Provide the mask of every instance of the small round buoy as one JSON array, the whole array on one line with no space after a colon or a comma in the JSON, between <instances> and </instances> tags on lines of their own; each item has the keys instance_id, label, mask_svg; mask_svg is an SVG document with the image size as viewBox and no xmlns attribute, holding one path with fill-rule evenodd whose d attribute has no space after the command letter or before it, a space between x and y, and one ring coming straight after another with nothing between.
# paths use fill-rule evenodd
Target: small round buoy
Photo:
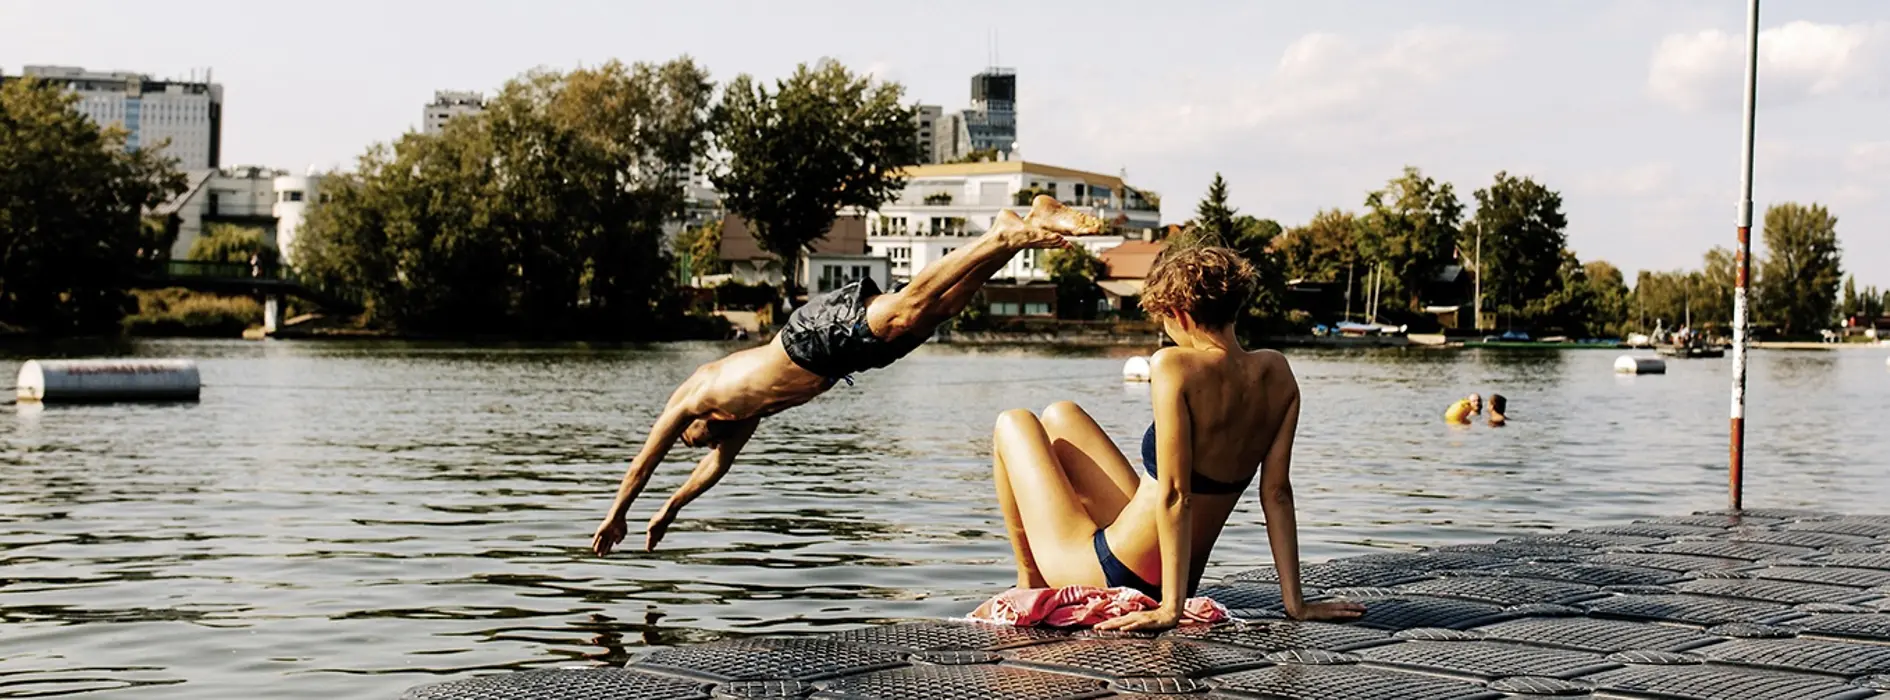
<instances>
[{"instance_id":1,"label":"small round buoy","mask_svg":"<svg viewBox=\"0 0 1890 700\"><path fill-rule=\"evenodd\" d=\"M1140 356L1135 356L1126 361L1123 370L1123 380L1129 382L1150 382L1150 366L1148 358Z\"/></svg>"},{"instance_id":2,"label":"small round buoy","mask_svg":"<svg viewBox=\"0 0 1890 700\"><path fill-rule=\"evenodd\" d=\"M17 382L17 398L23 402L64 403L75 402L148 401L197 400L201 386L199 371L194 361L178 359L94 359L90 360L29 360L22 365Z\"/></svg>"},{"instance_id":3,"label":"small round buoy","mask_svg":"<svg viewBox=\"0 0 1890 700\"><path fill-rule=\"evenodd\" d=\"M1616 360L1614 367L1617 373L1626 374L1664 374L1666 367L1664 361L1658 358L1648 357L1639 357L1624 355Z\"/></svg>"}]
</instances>

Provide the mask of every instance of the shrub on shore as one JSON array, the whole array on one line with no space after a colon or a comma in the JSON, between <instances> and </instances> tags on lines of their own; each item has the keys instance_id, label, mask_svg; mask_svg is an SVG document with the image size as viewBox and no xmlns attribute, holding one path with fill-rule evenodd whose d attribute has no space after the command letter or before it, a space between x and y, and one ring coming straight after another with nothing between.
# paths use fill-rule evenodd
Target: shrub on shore
<instances>
[{"instance_id":1,"label":"shrub on shore","mask_svg":"<svg viewBox=\"0 0 1890 700\"><path fill-rule=\"evenodd\" d=\"M136 336L241 337L246 329L262 321L262 307L256 300L246 297L230 297L197 293L178 288L134 292L138 302L138 313L123 320L125 334Z\"/></svg>"}]
</instances>

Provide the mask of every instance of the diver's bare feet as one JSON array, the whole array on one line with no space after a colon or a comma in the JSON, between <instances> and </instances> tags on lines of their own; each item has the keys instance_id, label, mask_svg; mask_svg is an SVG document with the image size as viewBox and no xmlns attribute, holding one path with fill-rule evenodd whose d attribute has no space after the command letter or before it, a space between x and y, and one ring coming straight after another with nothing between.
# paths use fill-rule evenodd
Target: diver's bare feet
<instances>
[{"instance_id":1,"label":"diver's bare feet","mask_svg":"<svg viewBox=\"0 0 1890 700\"><path fill-rule=\"evenodd\" d=\"M1044 249L1049 248L1068 248L1071 244L1060 234L1054 231L1030 224L1013 212L1007 209L1000 212L991 230L1007 248L1015 250L1030 248Z\"/></svg>"},{"instance_id":2,"label":"diver's bare feet","mask_svg":"<svg viewBox=\"0 0 1890 700\"><path fill-rule=\"evenodd\" d=\"M1099 218L1066 206L1049 195L1039 195L1034 198L1031 211L1024 221L1032 227L1047 229L1061 234L1094 234L1103 232L1104 222Z\"/></svg>"}]
</instances>

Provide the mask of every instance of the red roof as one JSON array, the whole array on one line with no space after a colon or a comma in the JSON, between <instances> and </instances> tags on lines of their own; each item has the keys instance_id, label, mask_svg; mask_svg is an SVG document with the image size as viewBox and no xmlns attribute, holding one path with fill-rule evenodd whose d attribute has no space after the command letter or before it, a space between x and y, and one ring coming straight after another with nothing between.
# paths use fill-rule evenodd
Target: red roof
<instances>
[{"instance_id":1,"label":"red roof","mask_svg":"<svg viewBox=\"0 0 1890 700\"><path fill-rule=\"evenodd\" d=\"M1162 242L1135 241L1131 240L1102 252L1099 257L1106 267L1106 279L1127 279L1140 280L1145 278L1166 245Z\"/></svg>"},{"instance_id":2,"label":"red roof","mask_svg":"<svg viewBox=\"0 0 1890 700\"><path fill-rule=\"evenodd\" d=\"M814 241L811 246L815 254L832 254L863 255L867 252L865 219L857 216L837 217L824 236ZM772 255L761 249L751 231L746 220L733 214L727 214L722 223L719 255L723 260L741 261L776 258Z\"/></svg>"}]
</instances>

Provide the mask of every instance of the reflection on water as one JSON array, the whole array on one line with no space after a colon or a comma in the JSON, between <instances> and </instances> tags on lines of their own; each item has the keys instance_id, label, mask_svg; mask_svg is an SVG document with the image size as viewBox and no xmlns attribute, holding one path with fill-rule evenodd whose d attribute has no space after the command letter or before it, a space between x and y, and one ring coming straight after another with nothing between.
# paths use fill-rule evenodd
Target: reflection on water
<instances>
[{"instance_id":1,"label":"reflection on water","mask_svg":"<svg viewBox=\"0 0 1890 700\"><path fill-rule=\"evenodd\" d=\"M625 660L642 649L738 635L823 631L882 620L960 615L1013 578L989 477L989 425L1001 409L1077 399L1128 448L1149 417L1147 386L1119 382L1122 350L1048 355L1024 351L931 349L765 424L735 470L678 520L659 552L589 557L588 538L648 424L674 384L727 346L589 347L163 342L111 348L66 343L14 351L13 356L129 354L199 357L206 387L200 404L17 408L0 427L0 697L88 693L142 698L393 697L412 684L480 670ZM1403 351L1293 354L1306 400L1294 466L1306 558L1313 560L1723 506L1728 362L1674 361L1667 376L1614 376L1612 352ZM1755 353L1752 372L1748 505L1867 511L1890 501L1890 441L1883 436L1890 381L1879 351ZM1215 553L1215 574L1265 563L1269 556L1257 506L1239 510ZM1510 397L1510 428L1442 424L1444 405L1469 391ZM682 449L656 478L634 524L684 478L695 452Z\"/></svg>"}]
</instances>

